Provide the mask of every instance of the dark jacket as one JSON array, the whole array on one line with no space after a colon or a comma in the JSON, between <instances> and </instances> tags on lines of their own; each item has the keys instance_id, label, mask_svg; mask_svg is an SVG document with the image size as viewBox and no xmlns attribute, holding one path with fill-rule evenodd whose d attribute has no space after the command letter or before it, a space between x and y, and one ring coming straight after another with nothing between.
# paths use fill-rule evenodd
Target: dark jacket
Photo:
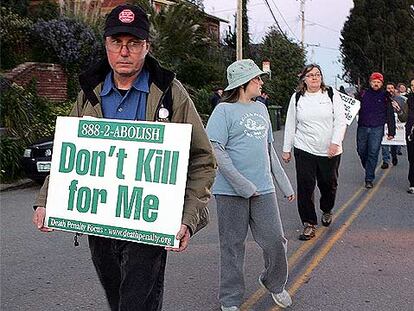
<instances>
[{"instance_id":1,"label":"dark jacket","mask_svg":"<svg viewBox=\"0 0 414 311\"><path fill-rule=\"evenodd\" d=\"M410 93L409 95L408 93L407 101L404 107L404 113L403 111L404 116L404 120L406 123L405 127L407 136L411 134L413 132L414 122L414 93Z\"/></svg>"},{"instance_id":2,"label":"dark jacket","mask_svg":"<svg viewBox=\"0 0 414 311\"><path fill-rule=\"evenodd\" d=\"M171 120L162 120L163 122L186 123L192 124L192 132L189 161L182 222L188 226L193 234L206 225L208 221L208 211L207 206L210 196L210 190L215 176L216 164L211 145L205 131L201 120L187 92L172 72L162 68L154 58L147 55L144 66L148 70L150 77L150 90L147 100L146 121L157 121L157 112L162 104L167 92L171 92L172 115ZM104 79L111 69L106 59L80 75L79 81L82 89L70 114L75 117L87 116L103 118L100 94ZM46 206L48 184L49 178L47 178L36 201L35 206Z\"/></svg>"},{"instance_id":3,"label":"dark jacket","mask_svg":"<svg viewBox=\"0 0 414 311\"><path fill-rule=\"evenodd\" d=\"M216 106L220 103L221 97L218 93L214 92L214 93L210 98L211 111L213 111Z\"/></svg>"},{"instance_id":4,"label":"dark jacket","mask_svg":"<svg viewBox=\"0 0 414 311\"><path fill-rule=\"evenodd\" d=\"M363 127L367 127L372 128L382 126L384 126L386 122L388 126L388 135L395 136L396 129L394 111L391 102L390 96L388 92L381 90L375 91L370 88L362 93L361 98L361 107L359 111L358 126Z\"/></svg>"}]
</instances>

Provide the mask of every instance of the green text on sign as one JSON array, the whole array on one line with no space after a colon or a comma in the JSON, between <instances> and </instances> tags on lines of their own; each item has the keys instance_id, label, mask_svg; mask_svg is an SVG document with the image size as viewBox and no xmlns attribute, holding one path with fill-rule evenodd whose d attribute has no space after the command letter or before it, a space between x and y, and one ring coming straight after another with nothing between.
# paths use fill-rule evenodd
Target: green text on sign
<instances>
[{"instance_id":1,"label":"green text on sign","mask_svg":"<svg viewBox=\"0 0 414 311\"><path fill-rule=\"evenodd\" d=\"M163 144L164 139L164 133L165 125L161 124L131 123L125 123L105 121L87 120L79 120L78 137L106 139L128 141L155 143Z\"/></svg>"},{"instance_id":2,"label":"green text on sign","mask_svg":"<svg viewBox=\"0 0 414 311\"><path fill-rule=\"evenodd\" d=\"M52 228L56 228L69 231L102 236L139 242L163 246L173 246L175 237L173 235L164 234L160 233L138 230L113 226L97 224L61 218L50 217L48 221L48 227Z\"/></svg>"}]
</instances>

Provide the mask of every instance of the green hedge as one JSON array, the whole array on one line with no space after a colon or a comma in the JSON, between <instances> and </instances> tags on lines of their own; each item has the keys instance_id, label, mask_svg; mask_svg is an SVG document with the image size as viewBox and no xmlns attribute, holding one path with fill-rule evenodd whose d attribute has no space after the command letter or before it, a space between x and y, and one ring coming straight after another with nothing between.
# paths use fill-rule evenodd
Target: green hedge
<instances>
[{"instance_id":1,"label":"green hedge","mask_svg":"<svg viewBox=\"0 0 414 311\"><path fill-rule=\"evenodd\" d=\"M50 102L44 98L37 96L34 90L26 90L20 87L14 85L7 90L1 93L0 100L1 115L0 120L1 126L7 128L7 136L1 137L0 164L1 169L0 178L0 182L10 182L18 179L24 176L21 165L21 160L25 147L41 138L53 136L55 125L56 117L60 115L68 115L72 106L71 102L58 104Z\"/></svg>"},{"instance_id":2,"label":"green hedge","mask_svg":"<svg viewBox=\"0 0 414 311\"><path fill-rule=\"evenodd\" d=\"M15 138L7 137L1 137L0 144L1 144L0 155L0 179L1 183L7 183L16 180L20 178L24 175L22 171L20 163L20 159L23 154L24 148L24 141Z\"/></svg>"}]
</instances>

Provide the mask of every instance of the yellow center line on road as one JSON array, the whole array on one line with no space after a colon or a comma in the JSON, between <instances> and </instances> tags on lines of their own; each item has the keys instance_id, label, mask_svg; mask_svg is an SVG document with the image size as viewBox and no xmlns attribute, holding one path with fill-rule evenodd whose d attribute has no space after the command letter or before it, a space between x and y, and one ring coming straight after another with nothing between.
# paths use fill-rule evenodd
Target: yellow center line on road
<instances>
[{"instance_id":1,"label":"yellow center line on road","mask_svg":"<svg viewBox=\"0 0 414 311\"><path fill-rule=\"evenodd\" d=\"M289 257L288 262L288 269L292 270L294 266L301 257L318 241L325 235L327 228L320 228L318 232L317 236L313 239L304 243ZM240 307L241 311L247 311L263 297L267 292L267 290L261 287L257 291L250 296ZM349 205L359 196L364 189L362 186L358 191L356 191L352 197L339 208L335 214L334 219L338 217L342 212L346 210Z\"/></svg>"},{"instance_id":2,"label":"yellow center line on road","mask_svg":"<svg viewBox=\"0 0 414 311\"><path fill-rule=\"evenodd\" d=\"M389 174L390 170L388 170L382 176L377 184L369 193L364 199L361 203L344 223L336 233L328 240L321 250L314 258L309 264L304 273L295 280L293 284L289 287L288 291L292 297L304 283L305 284L309 278L312 272L321 262L324 259L335 244L344 234L348 228L359 215L366 207L368 203L379 189L386 176ZM276 311L281 309L276 306L269 309L269 311Z\"/></svg>"}]
</instances>

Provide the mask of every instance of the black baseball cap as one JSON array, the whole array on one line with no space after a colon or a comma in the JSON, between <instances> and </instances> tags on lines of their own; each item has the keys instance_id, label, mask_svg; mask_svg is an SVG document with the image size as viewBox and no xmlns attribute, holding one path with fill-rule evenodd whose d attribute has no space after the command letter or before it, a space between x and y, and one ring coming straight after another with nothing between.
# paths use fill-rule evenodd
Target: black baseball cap
<instances>
[{"instance_id":1,"label":"black baseball cap","mask_svg":"<svg viewBox=\"0 0 414 311\"><path fill-rule=\"evenodd\" d=\"M118 6L111 11L107 17L105 24L104 33L104 37L110 36L123 33L130 34L138 38L143 40L147 40L149 36L149 21L146 13L140 6L127 4L123 4Z\"/></svg>"}]
</instances>

